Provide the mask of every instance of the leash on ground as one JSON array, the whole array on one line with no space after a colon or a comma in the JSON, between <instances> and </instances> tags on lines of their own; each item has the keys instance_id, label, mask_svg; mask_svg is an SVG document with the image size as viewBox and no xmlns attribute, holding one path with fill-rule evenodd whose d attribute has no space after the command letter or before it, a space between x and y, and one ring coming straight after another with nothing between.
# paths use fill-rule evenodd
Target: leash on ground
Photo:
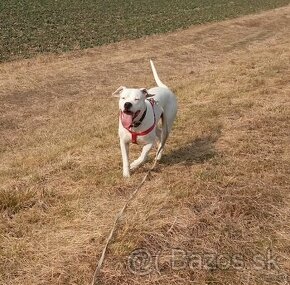
<instances>
[{"instance_id":1,"label":"leash on ground","mask_svg":"<svg viewBox=\"0 0 290 285\"><path fill-rule=\"evenodd\" d=\"M93 278L91 285L96 285L97 278L100 272L102 265L104 261L107 249L110 243L111 242L117 226L126 209L129 204L133 199L146 181L151 172L155 167L157 163L157 157L159 153L159 150L154 160L154 162L152 166L147 172L141 182L137 187L132 193L129 198L126 202L123 207L120 211L116 216L113 226L107 239L100 258L94 273Z\"/></svg>"}]
</instances>

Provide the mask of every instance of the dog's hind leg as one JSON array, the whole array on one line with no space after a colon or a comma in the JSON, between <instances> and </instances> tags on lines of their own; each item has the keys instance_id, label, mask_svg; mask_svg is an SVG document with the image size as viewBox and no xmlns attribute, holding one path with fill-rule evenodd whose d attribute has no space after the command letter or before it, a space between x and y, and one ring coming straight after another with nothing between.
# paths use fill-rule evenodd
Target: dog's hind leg
<instances>
[{"instance_id":1,"label":"dog's hind leg","mask_svg":"<svg viewBox=\"0 0 290 285\"><path fill-rule=\"evenodd\" d=\"M159 141L159 143L161 143L162 135L162 131L157 125L156 127L156 135Z\"/></svg>"},{"instance_id":2,"label":"dog's hind leg","mask_svg":"<svg viewBox=\"0 0 290 285\"><path fill-rule=\"evenodd\" d=\"M161 159L164 148L164 146L168 137L169 133L168 128L167 121L164 113L163 112L161 119L162 117L162 129L161 134L160 141L157 153L156 155L158 161L159 160Z\"/></svg>"}]
</instances>

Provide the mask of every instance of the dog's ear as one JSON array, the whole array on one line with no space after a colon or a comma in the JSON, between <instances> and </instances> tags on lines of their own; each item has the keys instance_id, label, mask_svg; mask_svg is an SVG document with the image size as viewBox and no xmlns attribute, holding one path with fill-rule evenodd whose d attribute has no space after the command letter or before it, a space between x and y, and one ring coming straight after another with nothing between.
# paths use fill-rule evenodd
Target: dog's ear
<instances>
[{"instance_id":1,"label":"dog's ear","mask_svg":"<svg viewBox=\"0 0 290 285\"><path fill-rule=\"evenodd\" d=\"M143 94L146 98L148 94L148 92L146 88L141 88L140 90Z\"/></svg>"},{"instance_id":2,"label":"dog's ear","mask_svg":"<svg viewBox=\"0 0 290 285\"><path fill-rule=\"evenodd\" d=\"M119 98L121 92L125 89L127 88L124 86L120 86L117 90L112 93L113 98L114 97L118 97Z\"/></svg>"},{"instance_id":3,"label":"dog's ear","mask_svg":"<svg viewBox=\"0 0 290 285\"><path fill-rule=\"evenodd\" d=\"M142 88L139 90L141 90L145 97L145 98L149 98L154 96L156 94L149 94L146 88Z\"/></svg>"}]
</instances>

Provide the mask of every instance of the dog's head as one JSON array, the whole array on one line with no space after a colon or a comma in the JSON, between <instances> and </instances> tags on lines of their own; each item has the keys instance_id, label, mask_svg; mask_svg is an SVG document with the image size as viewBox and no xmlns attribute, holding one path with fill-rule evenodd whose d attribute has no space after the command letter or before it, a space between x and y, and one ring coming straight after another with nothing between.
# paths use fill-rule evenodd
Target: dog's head
<instances>
[{"instance_id":1,"label":"dog's head","mask_svg":"<svg viewBox=\"0 0 290 285\"><path fill-rule=\"evenodd\" d=\"M145 99L154 95L149 95L146 89L144 88L139 89L127 88L123 86L120 86L113 94L113 96L119 98L119 108L121 112L121 118L122 122L125 127L130 127L137 116L146 109L146 106Z\"/></svg>"}]
</instances>

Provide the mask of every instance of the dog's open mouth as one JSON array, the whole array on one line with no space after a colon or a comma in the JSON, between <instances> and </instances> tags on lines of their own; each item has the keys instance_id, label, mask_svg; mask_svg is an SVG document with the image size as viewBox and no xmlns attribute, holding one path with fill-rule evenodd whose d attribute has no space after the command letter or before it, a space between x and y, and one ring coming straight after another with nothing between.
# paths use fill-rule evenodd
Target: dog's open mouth
<instances>
[{"instance_id":1,"label":"dog's open mouth","mask_svg":"<svg viewBox=\"0 0 290 285\"><path fill-rule=\"evenodd\" d=\"M133 120L137 117L140 112L141 111L137 111L136 113L129 111L123 111L121 114L121 120L124 127L127 128L131 127L133 123Z\"/></svg>"},{"instance_id":2,"label":"dog's open mouth","mask_svg":"<svg viewBox=\"0 0 290 285\"><path fill-rule=\"evenodd\" d=\"M124 110L126 111L123 111L124 114L134 116L134 113L130 111Z\"/></svg>"}]
</instances>

